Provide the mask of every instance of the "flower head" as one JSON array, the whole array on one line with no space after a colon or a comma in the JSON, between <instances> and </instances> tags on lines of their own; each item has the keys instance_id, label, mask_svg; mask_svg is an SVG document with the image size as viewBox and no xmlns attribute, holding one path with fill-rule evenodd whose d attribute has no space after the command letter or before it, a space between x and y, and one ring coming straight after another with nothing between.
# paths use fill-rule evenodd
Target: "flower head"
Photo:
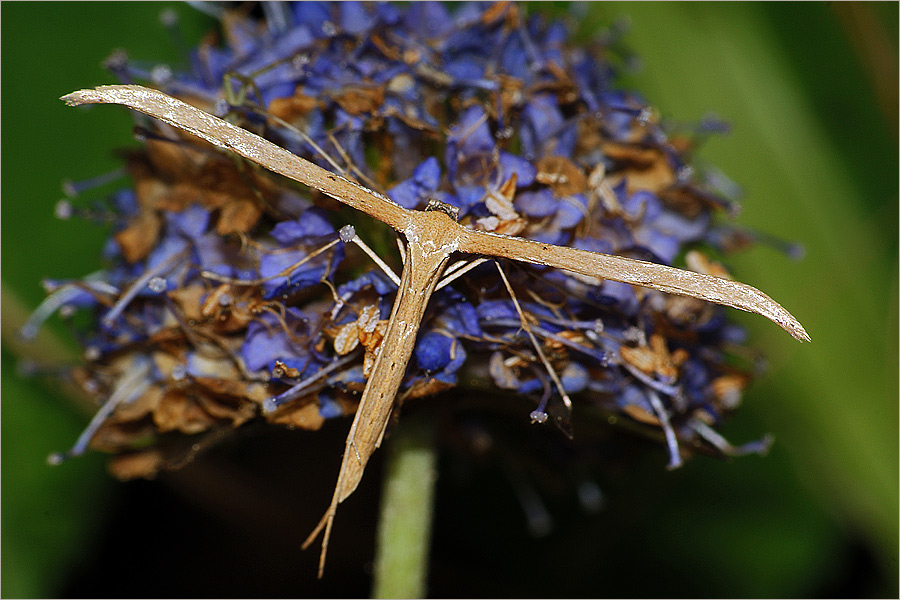
<instances>
[{"instance_id":1,"label":"flower head","mask_svg":"<svg viewBox=\"0 0 900 600\"><path fill-rule=\"evenodd\" d=\"M465 4L452 13L441 3L412 3L409 7L349 2L267 6L264 19L222 12L223 44L204 42L192 52L190 70L163 76L120 57L109 65L124 83L150 80L164 91L250 129L322 167L381 192L406 209L423 209L433 199L458 209L459 222L468 228L674 265L685 253L720 247L728 236L712 225L716 213L730 205L689 164L690 140L671 138L642 98L615 87L615 70L607 61L567 42L564 26L527 15L515 4ZM325 196L303 190L163 124L126 164L135 184L110 201L115 223L103 272L58 286L39 318L62 305L90 310L95 321L83 334L89 360L74 375L105 399L104 407L72 452L79 453L88 445L126 454L117 471L122 476L149 475L166 466L162 452L136 449L143 438L176 431L187 435L257 419L315 430L327 418L353 413L385 334L397 285L344 246L377 234L360 226L359 238L340 229L352 217ZM722 308L698 300L540 266L506 265L503 282L492 264L473 264L433 295L400 391L405 398L425 395L463 384L462 372L522 396L522 414L572 432L571 407L585 404L664 432L674 467L687 447L734 454L763 449L759 444L733 448L713 430L737 406L751 373L733 366L732 353L743 339ZM721 270L700 253L693 270ZM392 244L371 240L381 254L393 252ZM150 457L136 469L135 453Z\"/></svg>"}]
</instances>

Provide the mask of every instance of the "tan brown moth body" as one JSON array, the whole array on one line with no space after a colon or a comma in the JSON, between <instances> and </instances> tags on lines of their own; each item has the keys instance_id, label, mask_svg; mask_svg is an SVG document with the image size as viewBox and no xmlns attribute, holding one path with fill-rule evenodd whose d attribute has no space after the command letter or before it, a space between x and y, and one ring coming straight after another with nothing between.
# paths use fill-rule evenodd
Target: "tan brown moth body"
<instances>
[{"instance_id":1,"label":"tan brown moth body","mask_svg":"<svg viewBox=\"0 0 900 600\"><path fill-rule=\"evenodd\" d=\"M266 140L156 90L133 85L120 85L77 91L62 98L69 105L100 103L122 104L184 130L280 174L304 184L385 223L404 235L407 241L402 276L392 312L349 433L332 502L319 524L303 545L307 548L324 529L319 575L323 572L331 528L338 505L352 494L362 477L368 460L380 444L416 340L417 333L430 296L438 286L452 254L458 252L487 257L497 257L558 268L591 277L617 281L713 302L766 316L802 342L810 339L798 321L771 298L753 287L727 279L633 259L529 241L521 238L465 228L456 222L452 208L435 202L424 211L408 210L377 193L311 163ZM546 179L554 185L572 184L565 176L565 165L548 165ZM450 278L465 270L460 268Z\"/></svg>"}]
</instances>

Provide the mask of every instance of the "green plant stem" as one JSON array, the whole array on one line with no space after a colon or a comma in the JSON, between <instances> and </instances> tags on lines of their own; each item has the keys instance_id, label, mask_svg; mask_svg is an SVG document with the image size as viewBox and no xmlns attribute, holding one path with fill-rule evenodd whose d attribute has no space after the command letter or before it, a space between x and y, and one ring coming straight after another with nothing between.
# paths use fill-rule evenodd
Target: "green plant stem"
<instances>
[{"instance_id":1,"label":"green plant stem","mask_svg":"<svg viewBox=\"0 0 900 600\"><path fill-rule=\"evenodd\" d=\"M0 286L0 338L3 348L9 351L19 360L30 360L47 369L63 366L77 360L78 356L65 341L48 327L42 327L34 340L23 340L19 335L20 328L26 323L30 313L29 307L5 283ZM89 415L96 410L96 403L84 390L70 382L60 382L64 396Z\"/></svg>"},{"instance_id":2,"label":"green plant stem","mask_svg":"<svg viewBox=\"0 0 900 600\"><path fill-rule=\"evenodd\" d=\"M433 509L434 484L437 476L433 420L428 416L416 416L401 422L391 436L385 481L382 496L378 531L373 590L373 598L421 598L425 596Z\"/></svg>"}]
</instances>

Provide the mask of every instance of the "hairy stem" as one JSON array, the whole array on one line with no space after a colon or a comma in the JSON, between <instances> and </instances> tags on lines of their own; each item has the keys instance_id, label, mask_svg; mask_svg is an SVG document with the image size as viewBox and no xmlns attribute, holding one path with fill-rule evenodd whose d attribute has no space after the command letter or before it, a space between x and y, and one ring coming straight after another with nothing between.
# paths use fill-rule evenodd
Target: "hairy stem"
<instances>
[{"instance_id":1,"label":"hairy stem","mask_svg":"<svg viewBox=\"0 0 900 600\"><path fill-rule=\"evenodd\" d=\"M402 421L391 435L386 475L382 494L376 552L373 592L372 598L424 598L426 591L435 480L437 476L433 420L428 416L413 416Z\"/></svg>"}]
</instances>

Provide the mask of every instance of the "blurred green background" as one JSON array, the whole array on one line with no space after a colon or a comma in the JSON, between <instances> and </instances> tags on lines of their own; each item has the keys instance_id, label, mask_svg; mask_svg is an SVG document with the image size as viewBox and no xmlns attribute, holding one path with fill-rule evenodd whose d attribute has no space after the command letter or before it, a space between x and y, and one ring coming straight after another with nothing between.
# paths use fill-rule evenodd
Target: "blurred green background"
<instances>
[{"instance_id":1,"label":"blurred green background","mask_svg":"<svg viewBox=\"0 0 900 600\"><path fill-rule=\"evenodd\" d=\"M898 3L591 3L574 6L578 35L586 36L624 17L631 28L623 39L643 64L622 83L641 92L666 117L683 123L713 112L732 124L731 134L708 141L699 155L739 183L745 192L738 222L805 245L806 257L794 262L764 245L729 258L733 275L766 291L798 317L814 340L802 346L762 319L735 314L767 356L769 369L751 388L725 434L738 443L771 431L777 442L768 457L722 462L698 457L678 472L666 472L664 450L642 442L625 446L639 455L624 469L595 476L608 501L597 515L577 514L577 507L550 503L558 527L541 541L516 532L497 538L494 527L470 527L467 545L443 524L471 514L491 521L494 510L524 530L513 496L491 499L490 488L440 482L430 590L437 596L898 596ZM298 544L324 508L336 468L324 469L312 459L317 444L339 456L345 423L315 435L281 432L259 436L219 456L199 485L191 470L153 482L116 483L105 474L102 457L91 455L51 470L44 461L49 453L69 446L86 422L86 415L47 382L19 377L9 335L17 296L30 310L43 298L39 280L85 275L96 268L105 233L97 226L52 217L63 178L85 179L118 166L112 149L134 146L131 116L116 108L67 109L56 98L72 90L114 81L99 65L116 47L136 58L178 64L181 55L158 20L164 7L176 10L188 45L215 26L212 20L186 5L163 3L30 3L2 4L2 261L4 342L2 360L2 596L95 595L366 595L375 515L376 481L345 509L345 535L334 539L331 560L355 571L343 580L314 583L313 553L299 553ZM236 509L222 499L237 481L257 494ZM293 502L273 501L281 487L304 499ZM528 9L561 12L561 7L532 5ZM233 511L247 511L237 526Z\"/></svg>"}]
</instances>

